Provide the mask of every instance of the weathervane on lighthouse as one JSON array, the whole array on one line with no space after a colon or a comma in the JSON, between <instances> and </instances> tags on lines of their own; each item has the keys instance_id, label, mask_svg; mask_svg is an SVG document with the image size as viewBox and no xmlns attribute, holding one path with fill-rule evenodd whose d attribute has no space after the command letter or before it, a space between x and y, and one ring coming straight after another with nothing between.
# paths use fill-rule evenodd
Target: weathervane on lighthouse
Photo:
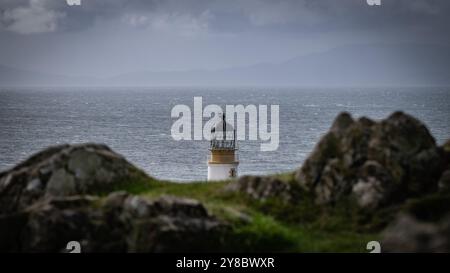
<instances>
[{"instance_id":1,"label":"weathervane on lighthouse","mask_svg":"<svg viewBox=\"0 0 450 273\"><path fill-rule=\"evenodd\" d=\"M236 132L232 125L231 125L225 121L225 114L222 115L222 120L215 125L211 130L210 153L208 161L208 181L219 180L224 180L236 177L237 175L237 170L239 163L237 152Z\"/></svg>"}]
</instances>

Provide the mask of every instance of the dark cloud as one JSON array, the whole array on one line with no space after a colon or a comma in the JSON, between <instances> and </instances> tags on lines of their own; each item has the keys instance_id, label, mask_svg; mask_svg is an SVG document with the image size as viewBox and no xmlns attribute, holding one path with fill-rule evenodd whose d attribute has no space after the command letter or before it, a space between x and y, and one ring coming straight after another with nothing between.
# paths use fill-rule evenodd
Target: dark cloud
<instances>
[{"instance_id":1,"label":"dark cloud","mask_svg":"<svg viewBox=\"0 0 450 273\"><path fill-rule=\"evenodd\" d=\"M69 6L62 0L3 0L0 5L2 26L4 30L15 31L17 27L22 33L35 32L39 31L26 31L26 27L33 28L33 20L38 24L47 25L41 30L54 31L67 31L84 29L92 26L97 19L108 20L120 20L127 16L141 16L143 23L151 23L153 19L162 16L173 19L177 17L188 17L194 20L204 20L205 13L209 14L207 23L212 30L230 32L265 28L269 30L274 29L278 31L284 26L286 30L295 29L305 29L327 25L329 29L342 28L352 25L361 28L410 26L415 25L423 27L431 27L450 22L447 15L450 10L450 1L444 0L384 0L381 7L369 7L364 0L249 0L245 1L199 0L84 0L79 7Z\"/></svg>"},{"instance_id":2,"label":"dark cloud","mask_svg":"<svg viewBox=\"0 0 450 273\"><path fill-rule=\"evenodd\" d=\"M82 0L82 6L68 6L65 0L0 0L0 64L33 69L45 70L53 73L111 75L137 70L214 69L230 66L253 64L261 62L278 62L294 57L349 44L391 43L416 44L425 43L450 45L450 0L382 0L380 8L367 5L366 0Z\"/></svg>"},{"instance_id":3,"label":"dark cloud","mask_svg":"<svg viewBox=\"0 0 450 273\"><path fill-rule=\"evenodd\" d=\"M0 21L4 30L16 32L24 34L41 32L81 30L92 26L96 19L115 19L128 12L144 11L148 11L152 10L157 1L129 0L130 1L116 0L82 0L82 6L69 6L65 0L3 0L0 4ZM49 27L53 25L57 27Z\"/></svg>"}]
</instances>

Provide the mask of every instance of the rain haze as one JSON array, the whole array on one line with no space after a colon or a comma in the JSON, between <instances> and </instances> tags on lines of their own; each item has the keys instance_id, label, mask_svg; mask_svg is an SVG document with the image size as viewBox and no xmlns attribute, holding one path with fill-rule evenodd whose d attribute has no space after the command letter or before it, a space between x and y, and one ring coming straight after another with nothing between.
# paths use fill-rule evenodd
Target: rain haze
<instances>
[{"instance_id":1,"label":"rain haze","mask_svg":"<svg viewBox=\"0 0 450 273\"><path fill-rule=\"evenodd\" d=\"M150 85L205 84L346 85L448 85L450 80L450 29L450 2L445 0L383 0L381 6L369 6L365 0L285 0L281 1L259 0L238 1L198 0L129 0L82 0L80 6L70 6L63 0L0 0L0 83L4 85Z\"/></svg>"}]
</instances>

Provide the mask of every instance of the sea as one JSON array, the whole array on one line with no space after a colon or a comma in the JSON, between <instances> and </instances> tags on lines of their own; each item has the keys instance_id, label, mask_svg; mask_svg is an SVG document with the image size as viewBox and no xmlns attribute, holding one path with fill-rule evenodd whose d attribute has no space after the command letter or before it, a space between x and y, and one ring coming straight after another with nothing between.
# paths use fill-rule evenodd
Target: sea
<instances>
[{"instance_id":1,"label":"sea","mask_svg":"<svg viewBox=\"0 0 450 273\"><path fill-rule=\"evenodd\" d=\"M205 140L174 140L170 129L177 118L171 118L171 109L177 105L188 105L193 111L194 97L203 97L203 106L215 104L223 107L227 105L268 105L279 105L279 145L276 151L261 151L261 140L239 140L239 175L262 175L293 171L301 165L340 112L346 111L357 117L365 116L377 120L385 118L397 109L411 114L425 123L439 144L450 138L450 88L444 87L423 88L413 87L378 88L307 88L285 87L128 87L83 87L57 88L27 87L23 88L0 88L0 171L7 170L37 152L49 146L66 143L84 143L88 142L103 143L155 178L180 182L205 181L207 176L207 162L209 143Z\"/></svg>"}]
</instances>

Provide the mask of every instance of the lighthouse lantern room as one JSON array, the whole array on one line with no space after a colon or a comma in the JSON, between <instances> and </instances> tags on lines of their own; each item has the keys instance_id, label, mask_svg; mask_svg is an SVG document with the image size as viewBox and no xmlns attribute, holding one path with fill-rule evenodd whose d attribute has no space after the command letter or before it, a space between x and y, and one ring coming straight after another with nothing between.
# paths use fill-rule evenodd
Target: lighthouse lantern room
<instances>
[{"instance_id":1,"label":"lighthouse lantern room","mask_svg":"<svg viewBox=\"0 0 450 273\"><path fill-rule=\"evenodd\" d=\"M215 181L224 180L236 177L239 163L237 152L236 132L232 125L231 125L225 121L225 116L223 113L221 121L216 124L211 130L210 153L208 160L208 181Z\"/></svg>"}]
</instances>

